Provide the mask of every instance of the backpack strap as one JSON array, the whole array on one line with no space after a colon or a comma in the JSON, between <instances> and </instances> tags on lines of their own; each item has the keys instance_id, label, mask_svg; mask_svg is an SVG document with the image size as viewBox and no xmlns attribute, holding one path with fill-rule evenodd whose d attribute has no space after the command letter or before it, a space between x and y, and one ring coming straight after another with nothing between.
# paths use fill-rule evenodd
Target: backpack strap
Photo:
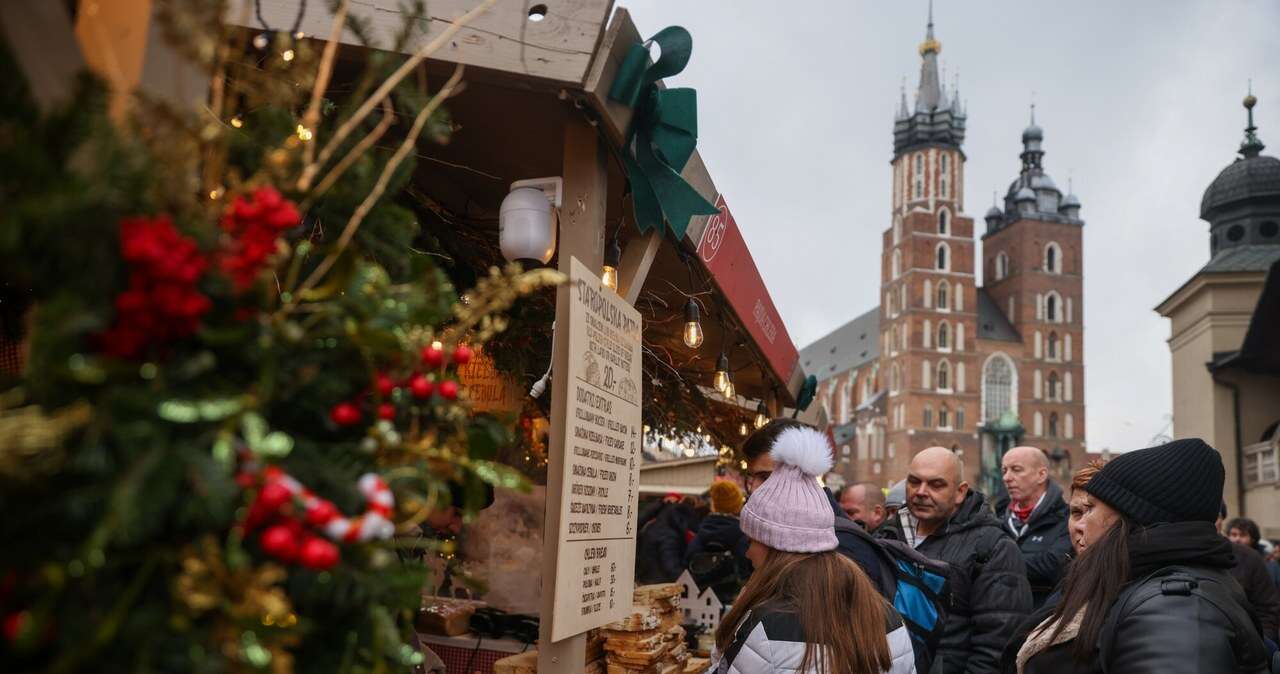
<instances>
[{"instance_id":1,"label":"backpack strap","mask_svg":"<svg viewBox=\"0 0 1280 674\"><path fill-rule=\"evenodd\" d=\"M834 527L835 531L851 534L868 544L875 553L880 565L880 582L882 595L892 602L896 594L897 587L896 580L896 566L892 557L884 548L880 541L870 534L861 526L849 519L841 517L836 517Z\"/></svg>"}]
</instances>

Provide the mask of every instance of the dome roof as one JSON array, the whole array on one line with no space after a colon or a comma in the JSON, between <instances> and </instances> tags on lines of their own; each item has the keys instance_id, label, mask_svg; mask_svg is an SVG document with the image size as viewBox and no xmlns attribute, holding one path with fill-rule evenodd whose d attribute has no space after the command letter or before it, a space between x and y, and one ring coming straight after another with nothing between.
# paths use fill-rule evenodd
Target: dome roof
<instances>
[{"instance_id":1,"label":"dome roof","mask_svg":"<svg viewBox=\"0 0 1280 674\"><path fill-rule=\"evenodd\" d=\"M994 205L989 208L985 215L985 219L1001 218L1003 216L1003 212L997 207Z\"/></svg>"},{"instance_id":2,"label":"dome roof","mask_svg":"<svg viewBox=\"0 0 1280 674\"><path fill-rule=\"evenodd\" d=\"M1259 198L1273 198L1280 202L1280 160L1274 157L1261 155L1237 160L1223 169L1205 191L1202 200L1200 217L1205 220L1214 211L1236 202Z\"/></svg>"},{"instance_id":3,"label":"dome roof","mask_svg":"<svg viewBox=\"0 0 1280 674\"><path fill-rule=\"evenodd\" d=\"M1031 140L1043 140L1043 129L1033 122L1023 131L1022 138L1024 143Z\"/></svg>"},{"instance_id":4,"label":"dome roof","mask_svg":"<svg viewBox=\"0 0 1280 674\"><path fill-rule=\"evenodd\" d=\"M1064 199L1061 205L1062 208L1076 207L1080 207L1081 203L1076 195L1072 194L1067 195Z\"/></svg>"},{"instance_id":5,"label":"dome roof","mask_svg":"<svg viewBox=\"0 0 1280 674\"><path fill-rule=\"evenodd\" d=\"M1017 201L1034 201L1036 198L1034 192L1026 186L1020 188L1016 194L1014 200Z\"/></svg>"},{"instance_id":6,"label":"dome roof","mask_svg":"<svg viewBox=\"0 0 1280 674\"><path fill-rule=\"evenodd\" d=\"M1043 173L1038 174L1033 174L1031 177L1031 187L1038 190L1043 189L1059 191L1051 177Z\"/></svg>"}]
</instances>

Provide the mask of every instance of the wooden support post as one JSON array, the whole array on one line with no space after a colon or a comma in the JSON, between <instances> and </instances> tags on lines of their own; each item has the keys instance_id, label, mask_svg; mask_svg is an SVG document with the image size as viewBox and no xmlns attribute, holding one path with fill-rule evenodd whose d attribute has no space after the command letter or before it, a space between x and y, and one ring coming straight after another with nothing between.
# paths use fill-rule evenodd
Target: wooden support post
<instances>
[{"instance_id":1,"label":"wooden support post","mask_svg":"<svg viewBox=\"0 0 1280 674\"><path fill-rule=\"evenodd\" d=\"M570 289L566 284L557 291L556 316L557 331L553 341L550 430L542 568L540 627L538 647L538 671L549 673L580 673L585 666L586 634L581 634L553 643L551 637L557 567L561 560L557 559L561 507L565 488L563 477L565 459L568 398L571 387L563 374L568 371L568 325ZM603 263L607 186L607 156L595 128L580 119L569 122L565 131L563 172L564 186L560 220L558 269L568 274L571 258L576 258L591 269L600 269Z\"/></svg>"},{"instance_id":2,"label":"wooden support post","mask_svg":"<svg viewBox=\"0 0 1280 674\"><path fill-rule=\"evenodd\" d=\"M622 254L618 271L619 295L634 307L649 271L663 240L662 231L653 230L643 237L631 240Z\"/></svg>"},{"instance_id":3,"label":"wooden support post","mask_svg":"<svg viewBox=\"0 0 1280 674\"><path fill-rule=\"evenodd\" d=\"M27 0L0 0L0 28L25 78L33 99L43 112L47 113L69 101L74 89L75 76L85 65L66 7L60 2L31 2Z\"/></svg>"}]
</instances>

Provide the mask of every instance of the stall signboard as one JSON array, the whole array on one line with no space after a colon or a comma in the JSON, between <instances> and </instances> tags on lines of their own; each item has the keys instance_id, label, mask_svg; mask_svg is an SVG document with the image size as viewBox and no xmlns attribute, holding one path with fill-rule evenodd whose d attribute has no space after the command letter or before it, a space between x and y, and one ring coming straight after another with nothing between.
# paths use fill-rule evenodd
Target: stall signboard
<instances>
[{"instance_id":1,"label":"stall signboard","mask_svg":"<svg viewBox=\"0 0 1280 674\"><path fill-rule=\"evenodd\" d=\"M558 641L624 617L632 607L642 422L641 415L641 318L639 312L601 282L596 274L573 258L569 278L570 309L568 326L556 326L568 340L568 372L553 375L565 377L568 394L564 433L563 485L558 536L552 640Z\"/></svg>"},{"instance_id":2,"label":"stall signboard","mask_svg":"<svg viewBox=\"0 0 1280 674\"><path fill-rule=\"evenodd\" d=\"M511 377L498 371L492 358L480 348L476 346L472 358L466 363L457 367L457 373L467 392L471 409L476 412L518 412L521 408L521 392L516 381Z\"/></svg>"},{"instance_id":3,"label":"stall signboard","mask_svg":"<svg viewBox=\"0 0 1280 674\"><path fill-rule=\"evenodd\" d=\"M784 382L788 381L799 357L796 349L762 279L740 230L722 194L715 201L719 212L708 218L697 245L697 254L766 359L778 379Z\"/></svg>"}]
</instances>

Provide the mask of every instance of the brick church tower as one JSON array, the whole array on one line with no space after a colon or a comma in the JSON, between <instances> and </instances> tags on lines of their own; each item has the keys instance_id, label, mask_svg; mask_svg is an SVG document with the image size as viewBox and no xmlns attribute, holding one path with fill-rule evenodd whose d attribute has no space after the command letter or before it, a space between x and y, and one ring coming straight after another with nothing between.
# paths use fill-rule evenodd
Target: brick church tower
<instances>
[{"instance_id":1,"label":"brick church tower","mask_svg":"<svg viewBox=\"0 0 1280 674\"><path fill-rule=\"evenodd\" d=\"M994 352L987 358L1017 360L1001 365L988 360L987 367L1003 370L1006 365L1015 365L1012 374L1016 380L1009 406L1024 427L1025 443L1044 448L1054 457L1057 477L1064 478L1084 464L1084 405L1083 262L1081 204L1074 194L1063 195L1043 167L1043 131L1035 122L1033 105L1031 123L1022 133L1021 173L1008 187L1003 209L994 206L986 213L986 232L983 236L984 289L1021 335L1021 348ZM984 434L984 462L989 463L1003 453L998 436ZM995 421L1001 410L985 411L984 420Z\"/></svg>"},{"instance_id":2,"label":"brick church tower","mask_svg":"<svg viewBox=\"0 0 1280 674\"><path fill-rule=\"evenodd\" d=\"M931 12L925 41L919 47L922 62L914 109L908 109L905 90L894 123L893 190L891 225L883 234L880 372L888 392L885 402L889 474L904 477L911 455L933 445L950 447L976 458L980 398L977 377L981 365L976 348L977 311L973 220L963 214L965 113L957 91L949 94L938 73L939 41L935 39ZM972 474L977 462L965 469Z\"/></svg>"}]
</instances>

